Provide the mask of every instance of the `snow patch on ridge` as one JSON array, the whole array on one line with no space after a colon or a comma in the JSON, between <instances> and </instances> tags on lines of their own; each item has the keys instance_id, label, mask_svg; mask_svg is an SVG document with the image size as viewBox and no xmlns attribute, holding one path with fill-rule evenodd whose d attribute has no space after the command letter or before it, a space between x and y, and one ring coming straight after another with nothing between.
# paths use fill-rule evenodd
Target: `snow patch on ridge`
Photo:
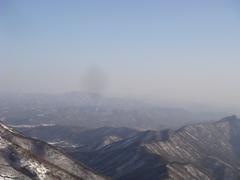
<instances>
[{"instance_id":1,"label":"snow patch on ridge","mask_svg":"<svg viewBox=\"0 0 240 180\"><path fill-rule=\"evenodd\" d=\"M13 133L14 133L13 129L8 127L5 125L1 123L0 125L5 129Z\"/></svg>"}]
</instances>

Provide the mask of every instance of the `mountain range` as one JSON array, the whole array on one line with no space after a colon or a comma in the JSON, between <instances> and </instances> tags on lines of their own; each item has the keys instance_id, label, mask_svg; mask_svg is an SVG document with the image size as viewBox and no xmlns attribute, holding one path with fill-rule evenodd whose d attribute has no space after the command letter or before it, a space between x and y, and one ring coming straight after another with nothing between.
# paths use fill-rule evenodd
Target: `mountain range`
<instances>
[{"instance_id":1,"label":"mountain range","mask_svg":"<svg viewBox=\"0 0 240 180\"><path fill-rule=\"evenodd\" d=\"M8 124L15 125L19 125L26 124L31 125L50 124L78 126L90 128L109 127L125 127L142 130L152 129L159 130L170 128L176 129L186 124L191 123L202 122L212 120L217 120L224 116L228 113L222 112L205 112L204 110L198 109L198 111L190 111L183 108L176 108L173 106L168 107L166 104L156 103L143 100L138 100L127 98L128 99L113 97L97 96L87 93L77 93L69 93L56 95L42 94L18 94L4 95L0 94L0 120L1 120Z\"/></svg>"},{"instance_id":2,"label":"mountain range","mask_svg":"<svg viewBox=\"0 0 240 180\"><path fill-rule=\"evenodd\" d=\"M76 160L95 170L94 171L117 180L155 180L160 179L183 180L188 180L195 179L200 180L204 179L215 180L236 180L240 179L240 120L235 116L230 116L218 121L198 123L186 125L176 130L169 129L161 130L153 130L139 131L127 128L111 128L107 127L94 129L88 129L72 127L62 127L62 129L52 126L45 126L30 128L18 128L18 130L27 135L48 141L55 142L64 141L67 146L60 144L54 144L59 148ZM51 132L54 136L46 135L46 131ZM71 134L74 140L69 142Z\"/></svg>"}]
</instances>

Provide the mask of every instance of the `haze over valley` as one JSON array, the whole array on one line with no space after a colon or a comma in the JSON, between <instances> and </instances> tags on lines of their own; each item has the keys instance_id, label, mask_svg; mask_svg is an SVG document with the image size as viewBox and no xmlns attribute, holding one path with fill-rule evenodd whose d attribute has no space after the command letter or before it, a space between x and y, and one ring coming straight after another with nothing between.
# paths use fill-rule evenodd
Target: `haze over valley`
<instances>
[{"instance_id":1,"label":"haze over valley","mask_svg":"<svg viewBox=\"0 0 240 180\"><path fill-rule=\"evenodd\" d=\"M80 1L76 0L43 0L39 1L25 0L0 0L0 180L163 180L240 180L240 83L240 60L240 3L236 0L203 0L199 1L185 0L123 0L119 1L103 0Z\"/></svg>"}]
</instances>

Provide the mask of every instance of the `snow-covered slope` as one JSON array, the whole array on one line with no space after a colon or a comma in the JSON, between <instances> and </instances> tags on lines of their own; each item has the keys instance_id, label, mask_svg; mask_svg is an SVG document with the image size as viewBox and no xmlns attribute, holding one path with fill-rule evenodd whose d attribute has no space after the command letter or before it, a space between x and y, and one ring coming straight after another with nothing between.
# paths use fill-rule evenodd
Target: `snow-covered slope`
<instances>
[{"instance_id":1,"label":"snow-covered slope","mask_svg":"<svg viewBox=\"0 0 240 180\"><path fill-rule=\"evenodd\" d=\"M96 152L92 152L88 157L88 159L82 159L82 157L75 153L74 156L86 162L91 167L106 175L113 177L113 179L122 180L133 180L131 179L146 180L168 179L173 180L203 180L240 180L240 119L234 116L231 116L216 122L203 123L185 126L175 131L171 130L157 131L149 131L141 132L135 136L106 146Z\"/></svg>"},{"instance_id":2,"label":"snow-covered slope","mask_svg":"<svg viewBox=\"0 0 240 180\"><path fill-rule=\"evenodd\" d=\"M68 179L96 180L103 180L107 178L97 174L83 165L76 162L52 146L45 143L41 141L25 137L13 129L8 127L0 122L0 179L7 179L5 180L14 179L38 179L42 180L61 179L65 180Z\"/></svg>"}]
</instances>

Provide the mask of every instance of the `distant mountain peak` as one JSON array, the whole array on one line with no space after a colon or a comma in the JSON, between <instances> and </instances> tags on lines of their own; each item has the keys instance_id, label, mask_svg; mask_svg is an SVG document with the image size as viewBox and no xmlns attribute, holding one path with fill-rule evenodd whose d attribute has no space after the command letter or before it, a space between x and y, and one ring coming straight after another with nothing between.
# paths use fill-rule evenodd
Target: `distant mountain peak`
<instances>
[{"instance_id":1,"label":"distant mountain peak","mask_svg":"<svg viewBox=\"0 0 240 180\"><path fill-rule=\"evenodd\" d=\"M240 119L235 115L230 115L232 116L228 116L224 118L221 120L219 121L235 121Z\"/></svg>"}]
</instances>

